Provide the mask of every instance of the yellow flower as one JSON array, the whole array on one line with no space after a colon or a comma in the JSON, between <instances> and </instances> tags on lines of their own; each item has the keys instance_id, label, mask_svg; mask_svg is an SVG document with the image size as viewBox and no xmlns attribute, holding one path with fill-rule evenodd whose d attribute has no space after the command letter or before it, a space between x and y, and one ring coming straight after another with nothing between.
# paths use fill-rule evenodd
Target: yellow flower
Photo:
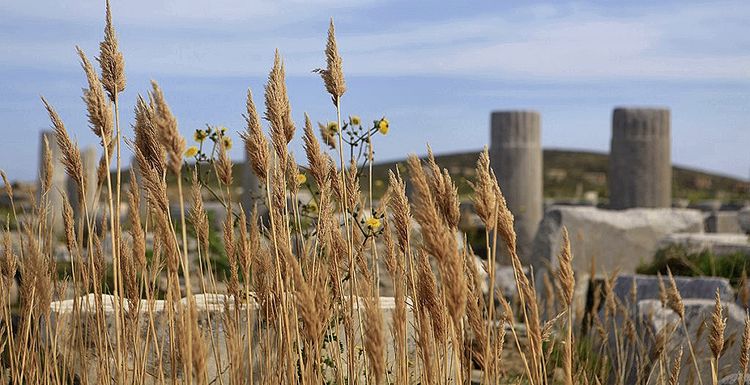
<instances>
[{"instance_id":1,"label":"yellow flower","mask_svg":"<svg viewBox=\"0 0 750 385\"><path fill-rule=\"evenodd\" d=\"M190 158L195 157L198 153L199 149L195 146L189 146L185 152L185 156L186 158Z\"/></svg>"},{"instance_id":2,"label":"yellow flower","mask_svg":"<svg viewBox=\"0 0 750 385\"><path fill-rule=\"evenodd\" d=\"M223 126L218 127L217 130L221 133L219 134L224 135L227 130L227 128Z\"/></svg>"},{"instance_id":3,"label":"yellow flower","mask_svg":"<svg viewBox=\"0 0 750 385\"><path fill-rule=\"evenodd\" d=\"M202 142L208 137L208 133L204 130L200 129L196 130L195 129L194 135L193 137L196 142Z\"/></svg>"},{"instance_id":4,"label":"yellow flower","mask_svg":"<svg viewBox=\"0 0 750 385\"><path fill-rule=\"evenodd\" d=\"M220 139L222 139L222 143L225 149L228 150L232 148L232 139L228 136L224 136Z\"/></svg>"},{"instance_id":5,"label":"yellow flower","mask_svg":"<svg viewBox=\"0 0 750 385\"><path fill-rule=\"evenodd\" d=\"M299 185L303 185L307 180L306 175L303 173L298 173L296 177L297 184Z\"/></svg>"},{"instance_id":6,"label":"yellow flower","mask_svg":"<svg viewBox=\"0 0 750 385\"><path fill-rule=\"evenodd\" d=\"M366 219L365 223L369 229L373 231L378 230L381 226L382 225L380 219L377 218L373 216L370 216L370 217Z\"/></svg>"},{"instance_id":7,"label":"yellow flower","mask_svg":"<svg viewBox=\"0 0 750 385\"><path fill-rule=\"evenodd\" d=\"M327 128L328 132L331 134L336 134L334 133L338 132L338 123L332 121L328 123Z\"/></svg>"},{"instance_id":8,"label":"yellow flower","mask_svg":"<svg viewBox=\"0 0 750 385\"><path fill-rule=\"evenodd\" d=\"M355 116L350 116L350 121L351 125L358 126L361 124L361 120L359 116L353 115Z\"/></svg>"},{"instance_id":9,"label":"yellow flower","mask_svg":"<svg viewBox=\"0 0 750 385\"><path fill-rule=\"evenodd\" d=\"M384 135L388 134L389 128L389 122L384 116L382 119L377 122L377 127L380 133Z\"/></svg>"}]
</instances>

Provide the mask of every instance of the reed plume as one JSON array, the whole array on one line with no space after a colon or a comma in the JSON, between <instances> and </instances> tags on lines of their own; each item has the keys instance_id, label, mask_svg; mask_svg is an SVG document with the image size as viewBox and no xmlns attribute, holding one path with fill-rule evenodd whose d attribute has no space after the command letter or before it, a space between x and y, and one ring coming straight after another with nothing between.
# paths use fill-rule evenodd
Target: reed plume
<instances>
[{"instance_id":1,"label":"reed plume","mask_svg":"<svg viewBox=\"0 0 750 385\"><path fill-rule=\"evenodd\" d=\"M715 294L715 303L714 310L711 317L711 332L709 336L709 345L713 354L714 358L718 360L719 356L720 356L724 346L724 332L727 320L723 316L723 308L718 288Z\"/></svg>"},{"instance_id":2,"label":"reed plume","mask_svg":"<svg viewBox=\"0 0 750 385\"><path fill-rule=\"evenodd\" d=\"M83 99L87 107L88 117L91 128L95 135L101 139L103 145L108 145L112 142L113 128L113 123L112 112L109 101L105 95L101 82L93 66L80 47L76 47L80 60L88 81L88 88L83 90Z\"/></svg>"},{"instance_id":3,"label":"reed plume","mask_svg":"<svg viewBox=\"0 0 750 385\"><path fill-rule=\"evenodd\" d=\"M42 162L44 166L43 169L43 175L41 175L41 187L44 196L49 192L52 182L54 171L52 163L52 156L47 137L45 136L43 139Z\"/></svg>"},{"instance_id":4,"label":"reed plume","mask_svg":"<svg viewBox=\"0 0 750 385\"><path fill-rule=\"evenodd\" d=\"M233 164L227 152L227 149L223 142L218 143L218 158L215 165L217 171L217 175L222 184L224 184L228 188L232 186L233 182L233 172L232 168Z\"/></svg>"},{"instance_id":5,"label":"reed plume","mask_svg":"<svg viewBox=\"0 0 750 385\"><path fill-rule=\"evenodd\" d=\"M6 174L4 170L0 170L0 175L2 178L4 184L4 188L7 196L8 196L10 200L12 200L14 195L13 192L13 187L11 183L10 183Z\"/></svg>"},{"instance_id":6,"label":"reed plume","mask_svg":"<svg viewBox=\"0 0 750 385\"><path fill-rule=\"evenodd\" d=\"M204 249L208 246L209 238L209 230L208 215L203 204L203 200L201 190L201 186L198 177L197 170L193 170L192 175L191 193L192 199L192 204L190 210L190 220L196 232L196 235L200 250Z\"/></svg>"},{"instance_id":7,"label":"reed plume","mask_svg":"<svg viewBox=\"0 0 750 385\"><path fill-rule=\"evenodd\" d=\"M178 123L166 101L163 93L157 82L151 80L152 90L149 95L153 103L153 123L158 133L160 142L163 146L168 158L168 167L175 175L179 174L182 166L183 156L186 144L178 129Z\"/></svg>"},{"instance_id":8,"label":"reed plume","mask_svg":"<svg viewBox=\"0 0 750 385\"><path fill-rule=\"evenodd\" d=\"M685 314L684 305L682 298L678 289L675 280L670 270L668 275L670 284L666 289L666 302L667 306L676 313L677 313L680 319L684 319Z\"/></svg>"},{"instance_id":9,"label":"reed plume","mask_svg":"<svg viewBox=\"0 0 750 385\"><path fill-rule=\"evenodd\" d=\"M744 380L748 370L748 365L750 362L750 315L746 314L744 321L744 325L741 344L739 360L740 366L739 383L744 385L745 381Z\"/></svg>"},{"instance_id":10,"label":"reed plume","mask_svg":"<svg viewBox=\"0 0 750 385\"><path fill-rule=\"evenodd\" d=\"M677 355L674 359L672 367L670 371L670 375L667 384L670 385L678 385L679 381L679 376L681 367L681 363L683 354L683 350L681 346Z\"/></svg>"},{"instance_id":11,"label":"reed plume","mask_svg":"<svg viewBox=\"0 0 750 385\"><path fill-rule=\"evenodd\" d=\"M326 184L329 176L327 172L329 168L329 159L325 156L315 135L312 128L312 124L308 115L305 112L304 139L304 146L309 166L309 170L316 182L317 186L322 186Z\"/></svg>"},{"instance_id":12,"label":"reed plume","mask_svg":"<svg viewBox=\"0 0 750 385\"><path fill-rule=\"evenodd\" d=\"M406 193L406 186L397 169L396 174L389 170L389 183L392 193L388 203L390 209L393 214L393 221L400 250L403 253L407 252L409 241L409 232L411 224L411 211Z\"/></svg>"},{"instance_id":13,"label":"reed plume","mask_svg":"<svg viewBox=\"0 0 750 385\"><path fill-rule=\"evenodd\" d=\"M334 105L337 105L340 98L346 91L346 87L342 65L342 60L339 54L335 34L335 29L332 17L329 24L328 37L325 52L327 65L326 69L317 69L316 72L320 73L325 85L327 92L331 95Z\"/></svg>"},{"instance_id":14,"label":"reed plume","mask_svg":"<svg viewBox=\"0 0 750 385\"><path fill-rule=\"evenodd\" d=\"M385 340L383 328L383 320L378 296L374 297L367 297L365 300L365 323L366 327L365 334L365 350L368 358L371 371L374 375L376 385L384 384L384 378L386 373L385 360Z\"/></svg>"},{"instance_id":15,"label":"reed plume","mask_svg":"<svg viewBox=\"0 0 750 385\"><path fill-rule=\"evenodd\" d=\"M475 174L476 178L474 182L471 182L471 186L474 192L473 201L476 213L482 221L487 230L493 230L496 224L496 220L497 210L496 211L497 200L496 189L497 183L490 167L490 162L488 149L486 146L481 153L477 162Z\"/></svg>"},{"instance_id":16,"label":"reed plume","mask_svg":"<svg viewBox=\"0 0 750 385\"><path fill-rule=\"evenodd\" d=\"M119 51L119 45L115 30L112 21L112 17L110 5L110 1L106 0L106 22L104 32L104 38L100 45L100 55L98 59L102 73L101 82L111 101L115 102L117 98L117 94L123 92L126 87L126 81L124 68L125 66L123 54Z\"/></svg>"},{"instance_id":17,"label":"reed plume","mask_svg":"<svg viewBox=\"0 0 750 385\"><path fill-rule=\"evenodd\" d=\"M153 169L157 175L161 175L166 167L165 151L160 142L160 134L155 123L155 116L156 112L152 103L148 103L139 95L136 101L135 112L135 122L134 126L135 138L134 146L143 157L136 157L138 164L138 168L142 171L144 168Z\"/></svg>"},{"instance_id":18,"label":"reed plume","mask_svg":"<svg viewBox=\"0 0 750 385\"><path fill-rule=\"evenodd\" d=\"M268 180L269 154L269 146L266 138L262 131L260 120L253 99L251 90L248 88L246 104L246 113L245 118L247 126L246 131L242 134L248 159L251 167L256 176L264 183Z\"/></svg>"},{"instance_id":19,"label":"reed plume","mask_svg":"<svg viewBox=\"0 0 750 385\"><path fill-rule=\"evenodd\" d=\"M572 305L575 284L572 265L572 256L567 228L563 226L562 231L563 243L562 250L558 258L559 263L559 267L557 271L557 279L560 286L560 291L561 297L565 305L569 307Z\"/></svg>"},{"instance_id":20,"label":"reed plume","mask_svg":"<svg viewBox=\"0 0 750 385\"><path fill-rule=\"evenodd\" d=\"M724 333L727 320L723 316L723 308L718 288L716 289L714 310L711 317L711 331L709 337L709 346L713 355L711 363L712 367L712 377L714 385L718 384L719 359L724 347Z\"/></svg>"},{"instance_id":21,"label":"reed plume","mask_svg":"<svg viewBox=\"0 0 750 385\"><path fill-rule=\"evenodd\" d=\"M84 179L83 169L80 152L77 146L72 142L62 121L56 111L47 101L43 96L42 101L52 122L56 135L57 144L62 154L61 161L69 177L73 180L80 191L83 187Z\"/></svg>"},{"instance_id":22,"label":"reed plume","mask_svg":"<svg viewBox=\"0 0 750 385\"><path fill-rule=\"evenodd\" d=\"M271 141L278 158L279 164L286 165L288 152L287 145L293 137L295 129L294 124L291 118L291 108L287 93L284 65L277 49L275 54L273 67L269 74L265 89L265 102L266 110L264 118L270 122Z\"/></svg>"}]
</instances>

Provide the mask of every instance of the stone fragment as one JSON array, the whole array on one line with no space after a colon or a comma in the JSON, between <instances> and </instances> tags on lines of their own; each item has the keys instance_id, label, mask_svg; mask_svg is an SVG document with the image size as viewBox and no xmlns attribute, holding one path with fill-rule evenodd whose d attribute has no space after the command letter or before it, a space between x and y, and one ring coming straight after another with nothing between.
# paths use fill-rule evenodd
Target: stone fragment
<instances>
[{"instance_id":1,"label":"stone fragment","mask_svg":"<svg viewBox=\"0 0 750 385\"><path fill-rule=\"evenodd\" d=\"M665 236L672 233L703 231L703 216L699 211L686 209L650 209L642 208L623 210L606 210L589 207L553 206L546 211L533 245L533 267L538 271L549 264L553 270L557 268L557 258L561 249L561 230L563 226L568 228L573 256L574 270L589 272L593 264L597 272L611 272L618 268L620 273L633 273L640 264L651 262L655 253L658 249L658 241Z\"/></svg>"}]
</instances>

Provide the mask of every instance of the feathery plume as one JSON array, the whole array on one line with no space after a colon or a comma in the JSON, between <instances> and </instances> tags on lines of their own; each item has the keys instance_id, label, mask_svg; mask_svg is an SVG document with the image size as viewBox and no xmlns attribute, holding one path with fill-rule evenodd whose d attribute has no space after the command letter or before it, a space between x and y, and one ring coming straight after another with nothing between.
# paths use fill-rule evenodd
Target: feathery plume
<instances>
[{"instance_id":1,"label":"feathery plume","mask_svg":"<svg viewBox=\"0 0 750 385\"><path fill-rule=\"evenodd\" d=\"M420 250L417 257L417 297L420 303L419 309L429 314L432 322L432 326L435 339L439 341L444 341L447 334L445 327L446 324L445 319L445 309L440 300L434 274L431 268L426 254Z\"/></svg>"},{"instance_id":2,"label":"feathery plume","mask_svg":"<svg viewBox=\"0 0 750 385\"><path fill-rule=\"evenodd\" d=\"M280 164L286 165L288 152L287 145L293 137L294 127L291 117L291 109L286 89L284 65L277 49L275 53L273 66L268 76L268 80L265 87L265 102L266 110L264 118L270 122L271 140Z\"/></svg>"},{"instance_id":3,"label":"feathery plume","mask_svg":"<svg viewBox=\"0 0 750 385\"><path fill-rule=\"evenodd\" d=\"M678 385L679 381L680 367L683 354L683 350L681 346L678 353L673 362L672 369L671 367L669 379L667 385Z\"/></svg>"},{"instance_id":4,"label":"feathery plume","mask_svg":"<svg viewBox=\"0 0 750 385\"><path fill-rule=\"evenodd\" d=\"M558 258L559 264L559 268L557 272L557 277L560 288L561 296L566 306L570 306L572 303L574 288L574 277L572 265L572 256L567 228L563 226L562 231L563 243L562 250Z\"/></svg>"},{"instance_id":5,"label":"feathery plume","mask_svg":"<svg viewBox=\"0 0 750 385\"><path fill-rule=\"evenodd\" d=\"M63 220L65 235L66 245L72 260L74 258L77 247L77 239L75 233L75 224L73 212L69 199L66 197L63 201Z\"/></svg>"},{"instance_id":6,"label":"feathery plume","mask_svg":"<svg viewBox=\"0 0 750 385\"><path fill-rule=\"evenodd\" d=\"M52 180L54 171L52 163L52 156L47 137L45 136L43 139L44 144L42 158L43 156L43 174L41 180L41 185L43 193L44 194L48 193L51 187Z\"/></svg>"},{"instance_id":7,"label":"feathery plume","mask_svg":"<svg viewBox=\"0 0 750 385\"><path fill-rule=\"evenodd\" d=\"M320 145L314 134L311 121L307 113L305 113L304 138L304 147L309 165L309 169L318 186L321 186L325 184L329 175L327 172L329 168L328 161L321 149Z\"/></svg>"},{"instance_id":8,"label":"feathery plume","mask_svg":"<svg viewBox=\"0 0 750 385\"><path fill-rule=\"evenodd\" d=\"M384 384L383 379L385 375L385 346L383 326L383 320L378 297L369 297L365 299L365 323L366 327L365 332L365 350L369 360L370 368L375 378L375 384Z\"/></svg>"},{"instance_id":9,"label":"feathery plume","mask_svg":"<svg viewBox=\"0 0 750 385\"><path fill-rule=\"evenodd\" d=\"M742 337L741 347L739 360L740 366L741 371L740 372L741 384L744 384L744 378L747 372L750 361L750 315L746 314L744 322L744 327Z\"/></svg>"},{"instance_id":10,"label":"feathery plume","mask_svg":"<svg viewBox=\"0 0 750 385\"><path fill-rule=\"evenodd\" d=\"M2 170L0 170L0 177L2 177L3 182L5 191L11 201L13 198L13 187L8 178L7 177L6 173Z\"/></svg>"},{"instance_id":11,"label":"feathery plume","mask_svg":"<svg viewBox=\"0 0 750 385\"><path fill-rule=\"evenodd\" d=\"M152 105L148 103L139 95L136 101L134 130L135 134L135 146L143 156L143 163L138 162L138 167L142 170L145 168L154 169L158 175L162 174L165 167L165 153L164 149L160 143L160 136L155 124L155 111Z\"/></svg>"},{"instance_id":12,"label":"feathery plume","mask_svg":"<svg viewBox=\"0 0 750 385\"><path fill-rule=\"evenodd\" d=\"M10 232L6 230L3 233L3 256L2 263L0 263L0 270L3 276L9 279L14 278L17 270L17 264L16 257L13 253L13 249L11 237Z\"/></svg>"},{"instance_id":13,"label":"feathery plume","mask_svg":"<svg viewBox=\"0 0 750 385\"><path fill-rule=\"evenodd\" d=\"M332 17L329 24L327 44L325 51L326 56L327 68L314 70L320 74L324 82L327 91L331 96L335 106L337 102L346 91L346 87L342 65L342 60L339 54L335 34L335 29Z\"/></svg>"},{"instance_id":14,"label":"feathery plume","mask_svg":"<svg viewBox=\"0 0 750 385\"><path fill-rule=\"evenodd\" d=\"M434 155L430 147L428 145L428 157L427 164L431 172L430 184L439 212L449 228L456 229L460 218L460 213L457 188L446 168L441 171L435 160Z\"/></svg>"},{"instance_id":15,"label":"feathery plume","mask_svg":"<svg viewBox=\"0 0 750 385\"><path fill-rule=\"evenodd\" d=\"M241 134L244 141L246 152L250 161L250 166L255 174L261 181L265 183L268 176L269 158L268 148L269 150L268 142L262 131L260 120L252 96L252 91L248 89L247 94L246 109L247 113L245 117L247 124L246 132Z\"/></svg>"},{"instance_id":16,"label":"feathery plume","mask_svg":"<svg viewBox=\"0 0 750 385\"><path fill-rule=\"evenodd\" d=\"M168 167L176 176L180 172L182 165L186 143L184 138L179 133L177 120L172 113L157 82L152 80L152 90L150 94L154 107L153 123L156 129L159 134L160 140L165 149L169 159Z\"/></svg>"},{"instance_id":17,"label":"feathery plume","mask_svg":"<svg viewBox=\"0 0 750 385\"><path fill-rule=\"evenodd\" d=\"M101 82L104 88L107 92L110 100L114 102L118 93L124 91L126 86L126 81L124 67L125 65L123 56L119 49L119 45L114 27L112 21L111 9L109 0L106 0L106 23L104 31L104 38L100 45L100 55L98 59L102 74Z\"/></svg>"},{"instance_id":18,"label":"feathery plume","mask_svg":"<svg viewBox=\"0 0 750 385\"><path fill-rule=\"evenodd\" d=\"M411 215L409 203L406 194L406 186L397 169L396 175L389 169L389 185L392 191L391 198L387 203L393 214L393 219L399 246L401 252L405 252L408 248L408 244Z\"/></svg>"},{"instance_id":19,"label":"feathery plume","mask_svg":"<svg viewBox=\"0 0 750 385\"><path fill-rule=\"evenodd\" d=\"M657 278L659 290L659 297L662 307L666 307L669 300L668 298L666 286L665 286L663 278L661 274L662 273L657 272Z\"/></svg>"},{"instance_id":20,"label":"feathery plume","mask_svg":"<svg viewBox=\"0 0 750 385\"><path fill-rule=\"evenodd\" d=\"M209 243L209 228L207 212L204 207L201 191L201 186L198 179L197 170L194 169L192 175L191 193L192 203L190 210L190 219L195 229L197 237L198 244L201 250L205 249Z\"/></svg>"},{"instance_id":21,"label":"feathery plume","mask_svg":"<svg viewBox=\"0 0 750 385\"><path fill-rule=\"evenodd\" d=\"M220 181L226 186L230 187L233 183L232 162L227 153L226 147L221 140L218 145L219 149L219 153L218 158L216 164L217 175Z\"/></svg>"},{"instance_id":22,"label":"feathery plume","mask_svg":"<svg viewBox=\"0 0 750 385\"><path fill-rule=\"evenodd\" d=\"M715 306L711 318L711 332L709 336L709 345L713 354L714 358L718 360L722 352L724 345L724 333L727 320L723 317L721 299L717 288L715 295Z\"/></svg>"},{"instance_id":23,"label":"feathery plume","mask_svg":"<svg viewBox=\"0 0 750 385\"><path fill-rule=\"evenodd\" d=\"M104 93L101 82L92 64L88 59L80 47L76 47L77 52L81 60L81 65L85 72L88 83L88 88L83 90L83 99L87 107L87 116L93 132L101 139L101 143L109 145L112 141L113 127L113 121L111 108L108 100Z\"/></svg>"},{"instance_id":24,"label":"feathery plume","mask_svg":"<svg viewBox=\"0 0 750 385\"><path fill-rule=\"evenodd\" d=\"M679 291L673 276L670 269L668 273L670 284L666 291L667 297L667 306L676 313L678 314L681 319L684 319L684 305Z\"/></svg>"},{"instance_id":25,"label":"feathery plume","mask_svg":"<svg viewBox=\"0 0 750 385\"><path fill-rule=\"evenodd\" d=\"M43 96L42 101L48 113L53 125L56 135L57 144L61 151L62 155L62 163L69 177L73 180L80 191L83 187L84 180L83 175L83 169L80 152L77 146L72 142L62 121L57 113Z\"/></svg>"},{"instance_id":26,"label":"feathery plume","mask_svg":"<svg viewBox=\"0 0 750 385\"><path fill-rule=\"evenodd\" d=\"M496 198L497 183L490 167L490 161L488 149L486 146L480 154L476 167L476 179L471 185L474 192L473 200L476 212L488 231L493 230L496 224Z\"/></svg>"}]
</instances>

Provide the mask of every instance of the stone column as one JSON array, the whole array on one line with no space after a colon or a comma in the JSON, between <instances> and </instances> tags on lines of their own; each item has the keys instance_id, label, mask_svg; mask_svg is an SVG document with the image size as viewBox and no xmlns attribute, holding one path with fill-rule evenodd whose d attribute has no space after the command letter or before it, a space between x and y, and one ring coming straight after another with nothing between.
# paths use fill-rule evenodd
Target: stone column
<instances>
[{"instance_id":1,"label":"stone column","mask_svg":"<svg viewBox=\"0 0 750 385\"><path fill-rule=\"evenodd\" d=\"M90 146L81 151L81 157L84 175L86 183L85 188L85 194L84 198L88 211L92 214L94 205L97 182L97 171L99 158L97 153L96 148ZM75 183L72 179L68 178L67 185L67 192L69 200L76 218L83 218L85 214L83 211L84 207L79 204L78 193L78 189Z\"/></svg>"},{"instance_id":2,"label":"stone column","mask_svg":"<svg viewBox=\"0 0 750 385\"><path fill-rule=\"evenodd\" d=\"M543 196L542 161L540 114L534 111L496 111L491 114L491 142L490 147L491 165L495 172L509 208L515 217L515 227L519 256L526 262L530 261L531 246L543 214Z\"/></svg>"},{"instance_id":3,"label":"stone column","mask_svg":"<svg viewBox=\"0 0 750 385\"><path fill-rule=\"evenodd\" d=\"M671 194L672 174L670 148L670 110L662 108L616 108L613 113L612 132L608 180L610 205L610 209L624 209L638 207L656 208L663 207L671 207Z\"/></svg>"},{"instance_id":4,"label":"stone column","mask_svg":"<svg viewBox=\"0 0 750 385\"><path fill-rule=\"evenodd\" d=\"M64 230L64 226L62 217L63 211L63 195L67 190L66 182L67 176L61 161L62 154L60 149L57 144L55 132L51 130L45 130L40 133L39 152L39 178L43 177L47 172L44 159L44 154L45 138L47 141L51 154L52 179L49 193L47 197L49 204L47 222L55 235L61 234Z\"/></svg>"}]
</instances>

